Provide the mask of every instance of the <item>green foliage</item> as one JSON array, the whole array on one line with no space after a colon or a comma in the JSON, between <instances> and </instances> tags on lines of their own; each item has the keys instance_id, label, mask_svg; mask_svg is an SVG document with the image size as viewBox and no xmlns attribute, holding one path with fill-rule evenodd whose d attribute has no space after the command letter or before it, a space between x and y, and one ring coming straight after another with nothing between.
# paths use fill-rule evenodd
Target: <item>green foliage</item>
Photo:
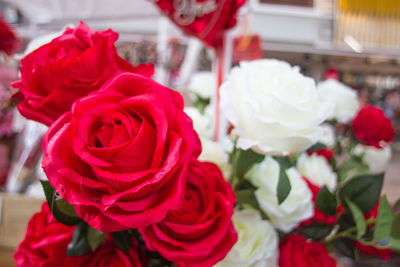
<instances>
[{"instance_id":1,"label":"green foliage","mask_svg":"<svg viewBox=\"0 0 400 267\"><path fill-rule=\"evenodd\" d=\"M334 241L334 244L338 251L344 255L355 260L357 257L358 259L357 251L354 247L353 242L351 239L346 238L342 238Z\"/></svg>"},{"instance_id":2,"label":"green foliage","mask_svg":"<svg viewBox=\"0 0 400 267\"><path fill-rule=\"evenodd\" d=\"M290 181L287 174L287 171L291 166L290 160L286 157L278 157L274 159L279 163L280 167L279 179L277 187L277 193L278 203L279 205L285 201L291 190L291 186Z\"/></svg>"},{"instance_id":3,"label":"green foliage","mask_svg":"<svg viewBox=\"0 0 400 267\"><path fill-rule=\"evenodd\" d=\"M370 171L369 170L368 166L363 163L359 161L354 160L350 160L343 163L343 164L338 167L338 179L339 183L343 182L350 177L359 175L366 174Z\"/></svg>"},{"instance_id":4,"label":"green foliage","mask_svg":"<svg viewBox=\"0 0 400 267\"><path fill-rule=\"evenodd\" d=\"M91 251L95 251L98 247L104 243L106 234L91 227L89 227L87 236L90 247L93 250Z\"/></svg>"},{"instance_id":5,"label":"green foliage","mask_svg":"<svg viewBox=\"0 0 400 267\"><path fill-rule=\"evenodd\" d=\"M233 153L232 160L233 176L239 179L241 179L251 168L255 164L260 162L264 159L264 155L257 154L257 153L250 149L247 150L235 149Z\"/></svg>"},{"instance_id":6,"label":"green foliage","mask_svg":"<svg viewBox=\"0 0 400 267\"><path fill-rule=\"evenodd\" d=\"M48 181L40 181L44 191L48 205L54 217L60 222L66 225L76 225L82 221L78 216L75 211L72 205L67 202L60 197Z\"/></svg>"},{"instance_id":7,"label":"green foliage","mask_svg":"<svg viewBox=\"0 0 400 267\"><path fill-rule=\"evenodd\" d=\"M394 213L394 217L391 230L391 236L396 239L399 239L400 241L400 212L399 212L395 214Z\"/></svg>"},{"instance_id":8,"label":"green foliage","mask_svg":"<svg viewBox=\"0 0 400 267\"><path fill-rule=\"evenodd\" d=\"M386 239L390 237L391 236L391 232L393 221L394 220L391 207L385 195L380 200L380 204L379 204L374 233L373 238L374 241L381 241Z\"/></svg>"},{"instance_id":9,"label":"green foliage","mask_svg":"<svg viewBox=\"0 0 400 267\"><path fill-rule=\"evenodd\" d=\"M316 197L316 207L322 212L328 215L332 216L336 214L337 202L335 195L332 194L325 185L320 189Z\"/></svg>"},{"instance_id":10,"label":"green foliage","mask_svg":"<svg viewBox=\"0 0 400 267\"><path fill-rule=\"evenodd\" d=\"M307 150L309 151L313 151L320 150L326 148L326 145L322 143L318 142L312 146Z\"/></svg>"},{"instance_id":11,"label":"green foliage","mask_svg":"<svg viewBox=\"0 0 400 267\"><path fill-rule=\"evenodd\" d=\"M345 201L350 209L352 213L354 221L355 221L357 230L357 238L359 239L366 233L367 227L366 223L364 219L364 216L362 212L357 206L356 204L355 204L350 200L346 198Z\"/></svg>"},{"instance_id":12,"label":"green foliage","mask_svg":"<svg viewBox=\"0 0 400 267\"><path fill-rule=\"evenodd\" d=\"M126 231L122 231L118 232L113 232L112 234L117 247L126 253L128 253L131 247L132 243L132 236Z\"/></svg>"},{"instance_id":13,"label":"green foliage","mask_svg":"<svg viewBox=\"0 0 400 267\"><path fill-rule=\"evenodd\" d=\"M358 176L353 178L343 185L343 186L339 191L339 198L341 202L345 204L345 200L346 198L351 201L360 208L363 213L365 213L369 211L375 206L379 199L383 183L383 174L378 174L376 175L364 175Z\"/></svg>"},{"instance_id":14,"label":"green foliage","mask_svg":"<svg viewBox=\"0 0 400 267\"><path fill-rule=\"evenodd\" d=\"M313 239L315 241L320 241L330 234L333 228L333 225L331 225L323 223L311 223L311 224L304 226L299 229L299 233L307 238Z\"/></svg>"},{"instance_id":15,"label":"green foliage","mask_svg":"<svg viewBox=\"0 0 400 267\"><path fill-rule=\"evenodd\" d=\"M87 237L88 230L89 226L88 227L87 223L82 221L82 222L77 225L73 234L71 243L68 245L66 255L69 256L80 256L84 255L90 250L90 246Z\"/></svg>"}]
</instances>

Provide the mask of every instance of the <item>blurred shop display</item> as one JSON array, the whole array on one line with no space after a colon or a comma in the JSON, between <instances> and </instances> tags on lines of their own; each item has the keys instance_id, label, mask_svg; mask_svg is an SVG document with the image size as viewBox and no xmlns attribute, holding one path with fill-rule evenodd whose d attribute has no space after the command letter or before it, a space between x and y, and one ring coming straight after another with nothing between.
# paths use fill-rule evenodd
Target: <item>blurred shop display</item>
<instances>
[{"instance_id":1,"label":"blurred shop display","mask_svg":"<svg viewBox=\"0 0 400 267\"><path fill-rule=\"evenodd\" d=\"M396 0L365 0L361 1L355 0L339 0L337 5L336 32L336 42L348 44L358 52L362 52L363 48L375 48L398 49L400 46L400 2Z\"/></svg>"}]
</instances>

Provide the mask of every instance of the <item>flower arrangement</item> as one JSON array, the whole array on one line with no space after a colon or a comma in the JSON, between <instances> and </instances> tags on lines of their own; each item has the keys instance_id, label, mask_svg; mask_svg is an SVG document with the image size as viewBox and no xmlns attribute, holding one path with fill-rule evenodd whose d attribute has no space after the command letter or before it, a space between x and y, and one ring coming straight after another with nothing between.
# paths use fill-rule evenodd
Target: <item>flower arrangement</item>
<instances>
[{"instance_id":1,"label":"flower arrangement","mask_svg":"<svg viewBox=\"0 0 400 267\"><path fill-rule=\"evenodd\" d=\"M218 143L210 140L207 122L192 121L184 111L183 99L179 94L157 83L150 78L152 71L150 66L133 67L118 57L114 45L118 35L111 30L98 32L81 23L76 29L69 28L59 37L29 54L21 61L21 80L13 84L25 95L18 107L22 115L50 126L43 141L43 168L49 181L41 181L48 201L29 223L26 235L15 254L17 266L186 266L336 266L336 261L329 253L335 250L354 259L359 251L380 255L386 259L391 252L400 250L400 218L398 204L392 207L385 196L380 197L383 179L384 160L377 167L373 158L381 153L387 155L388 144L393 140L393 130L389 121L377 107L367 107L344 113L331 98L322 99L314 82L286 63L274 60L247 61L234 68L221 89L221 108L232 125L231 137ZM187 113L201 119L207 108L198 111L186 109ZM347 87L340 89L350 96L349 101L357 101Z\"/></svg>"}]
</instances>

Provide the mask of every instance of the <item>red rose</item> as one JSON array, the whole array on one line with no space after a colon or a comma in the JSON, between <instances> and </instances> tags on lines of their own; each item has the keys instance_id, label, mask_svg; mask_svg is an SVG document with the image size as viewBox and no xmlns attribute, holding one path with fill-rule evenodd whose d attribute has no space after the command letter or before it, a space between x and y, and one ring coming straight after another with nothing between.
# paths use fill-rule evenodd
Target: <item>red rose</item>
<instances>
[{"instance_id":1,"label":"red rose","mask_svg":"<svg viewBox=\"0 0 400 267\"><path fill-rule=\"evenodd\" d=\"M98 230L105 232L121 231L126 229L143 227L162 220L170 209L175 209L182 203L186 179L185 172L188 160L193 156L198 156L201 149L199 139L193 128L191 119L183 112L183 99L179 94L146 77L132 73L122 73L103 86L104 87L88 96L75 101L70 112L65 113L50 127L44 138L43 145L43 168L52 185L61 197L74 206L77 214L91 226Z\"/></svg>"},{"instance_id":2,"label":"red rose","mask_svg":"<svg viewBox=\"0 0 400 267\"><path fill-rule=\"evenodd\" d=\"M57 221L52 215L49 209L47 202L44 202L42 206L41 212L36 213L31 219L28 224L24 240L20 243L14 255L17 267L59 267L61 263L66 260L66 250L68 245L71 241L73 232L75 227L65 225ZM69 260L69 262L82 261L81 257L75 257Z\"/></svg>"},{"instance_id":3,"label":"red rose","mask_svg":"<svg viewBox=\"0 0 400 267\"><path fill-rule=\"evenodd\" d=\"M211 266L223 259L237 241L237 236L231 220L235 198L231 185L225 181L219 168L214 164L206 162L192 161L188 168L187 176L188 178L185 193L185 199L183 205L177 210L170 211L162 222L154 224L140 230L148 249L157 251L165 258L181 266Z\"/></svg>"},{"instance_id":4,"label":"red rose","mask_svg":"<svg viewBox=\"0 0 400 267\"><path fill-rule=\"evenodd\" d=\"M379 148L383 147L387 143L393 141L394 137L394 132L392 124L390 120L386 117L381 109L377 107L367 106L360 110L357 116L353 119L352 124L352 128L354 136L361 142L366 145L373 146Z\"/></svg>"},{"instance_id":5,"label":"red rose","mask_svg":"<svg viewBox=\"0 0 400 267\"><path fill-rule=\"evenodd\" d=\"M118 34L110 29L105 31L96 31L91 29L85 24L81 22L77 28L67 28L63 34L24 57L20 62L21 80L11 84L22 92L24 99L18 106L20 113L27 118L43 123L49 126L65 112L70 110L73 101L86 95L90 92L98 89L119 71L139 71L145 74L152 74L152 67L147 68L135 68L118 56L114 43L118 38Z\"/></svg>"},{"instance_id":6,"label":"red rose","mask_svg":"<svg viewBox=\"0 0 400 267\"><path fill-rule=\"evenodd\" d=\"M313 184L307 179L303 177L311 191L313 195L312 200L314 208L314 214L312 218L306 220L301 223L301 226L303 226L316 222L331 224L334 224L336 221L336 216L331 216L327 215L319 210L316 206L316 198L321 188Z\"/></svg>"},{"instance_id":7,"label":"red rose","mask_svg":"<svg viewBox=\"0 0 400 267\"><path fill-rule=\"evenodd\" d=\"M312 150L307 152L308 156L309 155L315 154L319 156L325 157L328 161L332 159L334 155L334 151L326 147L318 150Z\"/></svg>"},{"instance_id":8,"label":"red rose","mask_svg":"<svg viewBox=\"0 0 400 267\"><path fill-rule=\"evenodd\" d=\"M292 234L286 238L284 242L280 244L279 267L332 267L336 266L336 261L329 255L326 247L321 243L317 242L307 241L304 237L300 235Z\"/></svg>"},{"instance_id":9,"label":"red rose","mask_svg":"<svg viewBox=\"0 0 400 267\"><path fill-rule=\"evenodd\" d=\"M0 51L4 51L6 54L11 55L18 49L20 45L20 41L19 40L12 29L10 28L9 24L5 22L1 16L0 17Z\"/></svg>"},{"instance_id":10,"label":"red rose","mask_svg":"<svg viewBox=\"0 0 400 267\"><path fill-rule=\"evenodd\" d=\"M138 253L137 242L135 238L128 253L126 254L121 250L117 247L114 241L111 237L111 235L108 235L105 244L101 245L95 252L91 252L87 260L82 262L77 266L82 267L139 267L143 266ZM67 266L74 266L72 265L64 265Z\"/></svg>"},{"instance_id":11,"label":"red rose","mask_svg":"<svg viewBox=\"0 0 400 267\"><path fill-rule=\"evenodd\" d=\"M362 252L366 254L379 256L380 257L384 260L386 261L390 259L390 255L393 251L390 249L380 249L373 247L375 246L368 245L364 245L358 242L355 242L354 244L357 249Z\"/></svg>"}]
</instances>

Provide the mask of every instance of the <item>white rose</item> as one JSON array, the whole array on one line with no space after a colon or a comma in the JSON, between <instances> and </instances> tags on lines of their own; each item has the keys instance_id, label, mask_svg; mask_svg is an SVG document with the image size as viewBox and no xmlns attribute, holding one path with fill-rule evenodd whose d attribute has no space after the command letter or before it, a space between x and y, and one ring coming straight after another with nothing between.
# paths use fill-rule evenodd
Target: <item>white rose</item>
<instances>
[{"instance_id":1,"label":"white rose","mask_svg":"<svg viewBox=\"0 0 400 267\"><path fill-rule=\"evenodd\" d=\"M273 267L277 266L278 257L279 253L278 248L278 236L275 230L269 222L262 219L258 212L252 209L246 209L241 211L236 210L232 218L236 230L238 234L238 240L232 249L223 260L216 265L216 267Z\"/></svg>"},{"instance_id":2,"label":"white rose","mask_svg":"<svg viewBox=\"0 0 400 267\"><path fill-rule=\"evenodd\" d=\"M215 74L211 72L204 71L202 72L198 72L193 74L190 81L189 86L189 91L201 97L202 98L207 99L211 98L214 94L216 86L216 79Z\"/></svg>"},{"instance_id":3,"label":"white rose","mask_svg":"<svg viewBox=\"0 0 400 267\"><path fill-rule=\"evenodd\" d=\"M310 155L304 154L300 156L297 162L297 167L298 171L312 183L320 187L326 185L328 189L332 192L334 191L337 185L337 176L335 172L333 172L332 168L328 162L325 157L314 154Z\"/></svg>"},{"instance_id":4,"label":"white rose","mask_svg":"<svg viewBox=\"0 0 400 267\"><path fill-rule=\"evenodd\" d=\"M231 167L229 163L229 157L224 148L220 143L212 141L212 140L205 138L201 138L202 150L202 151L199 157L199 160L212 162L219 166L224 175L226 179L230 177L231 171Z\"/></svg>"},{"instance_id":5,"label":"white rose","mask_svg":"<svg viewBox=\"0 0 400 267\"><path fill-rule=\"evenodd\" d=\"M318 90L319 98L323 101L331 103L335 106L333 114L330 118L334 118L343 123L347 123L355 116L359 109L359 103L356 91L334 79L329 79L318 84Z\"/></svg>"},{"instance_id":6,"label":"white rose","mask_svg":"<svg viewBox=\"0 0 400 267\"><path fill-rule=\"evenodd\" d=\"M332 148L335 146L336 142L336 138L334 129L331 125L325 124L324 124L321 126L322 130L322 134L320 139L319 142L327 146L328 147Z\"/></svg>"},{"instance_id":7,"label":"white rose","mask_svg":"<svg viewBox=\"0 0 400 267\"><path fill-rule=\"evenodd\" d=\"M291 191L285 200L279 205L277 197L277 187L279 179L280 165L272 158L268 156L259 164L256 164L249 172L246 176L258 188L255 192L256 199L263 210L269 217L274 226L284 232L288 232L295 228L299 223L313 216L312 194L308 186L299 173L294 167L286 170L291 186Z\"/></svg>"},{"instance_id":8,"label":"white rose","mask_svg":"<svg viewBox=\"0 0 400 267\"><path fill-rule=\"evenodd\" d=\"M199 110L193 107L185 107L184 110L187 115L193 120L193 127L200 137L210 138L211 136L211 122L208 116L202 115L199 111Z\"/></svg>"},{"instance_id":9,"label":"white rose","mask_svg":"<svg viewBox=\"0 0 400 267\"><path fill-rule=\"evenodd\" d=\"M330 116L332 107L319 101L314 80L302 75L297 67L291 67L288 63L276 60L265 59L248 62L241 62L240 67L233 68L226 82L223 83L220 89L221 97L221 109L227 118L235 127L235 133L238 137L237 146L243 149L251 148L260 153L269 154L285 154L303 151L319 140L321 134L320 123Z\"/></svg>"},{"instance_id":10,"label":"white rose","mask_svg":"<svg viewBox=\"0 0 400 267\"><path fill-rule=\"evenodd\" d=\"M371 172L376 173L383 172L386 168L391 158L392 154L390 146L387 146L381 149L371 146L358 145L354 148L353 153L360 156L363 155L362 161L368 166Z\"/></svg>"}]
</instances>

